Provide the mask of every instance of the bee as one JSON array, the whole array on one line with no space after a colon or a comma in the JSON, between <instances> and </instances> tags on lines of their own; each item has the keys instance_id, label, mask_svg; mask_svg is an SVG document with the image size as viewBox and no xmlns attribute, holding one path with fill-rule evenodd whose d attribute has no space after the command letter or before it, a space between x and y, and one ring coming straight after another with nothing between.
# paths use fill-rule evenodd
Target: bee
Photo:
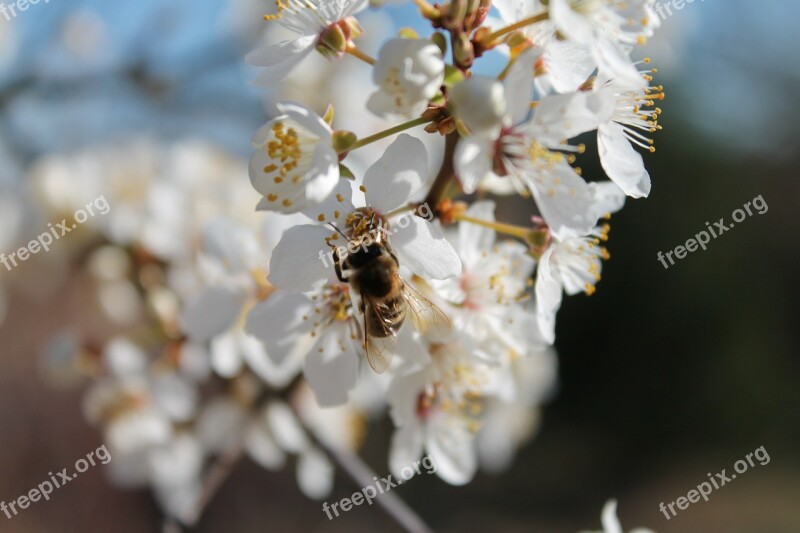
<instances>
[{"instance_id":1,"label":"bee","mask_svg":"<svg viewBox=\"0 0 800 533\"><path fill-rule=\"evenodd\" d=\"M366 216L369 223L358 226L357 236L352 239L332 224L334 229L352 244L358 244L358 249L348 245L349 252L345 258L340 257L338 247L333 247L334 268L338 279L344 283L348 283L358 297L357 307L363 318L363 344L368 362L375 372L382 373L390 366L397 335L409 315L412 317L414 328L424 330L433 326L450 328L449 320L439 308L405 282L399 273L400 263L387 238L386 226L379 214L371 213Z\"/></svg>"}]
</instances>

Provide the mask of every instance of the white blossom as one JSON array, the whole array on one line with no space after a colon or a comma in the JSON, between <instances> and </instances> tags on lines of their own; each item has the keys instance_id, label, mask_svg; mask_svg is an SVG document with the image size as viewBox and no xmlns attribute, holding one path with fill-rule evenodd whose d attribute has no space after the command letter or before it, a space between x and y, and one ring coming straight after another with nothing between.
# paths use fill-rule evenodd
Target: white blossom
<instances>
[{"instance_id":1,"label":"white blossom","mask_svg":"<svg viewBox=\"0 0 800 533\"><path fill-rule=\"evenodd\" d=\"M295 38L270 45L265 45L248 54L246 60L249 64L263 68L255 83L269 87L279 84L289 72L315 49L327 31L343 31L345 39L349 30L348 19L366 6L366 0L277 0L278 12L264 17L295 34Z\"/></svg>"},{"instance_id":2,"label":"white blossom","mask_svg":"<svg viewBox=\"0 0 800 533\"><path fill-rule=\"evenodd\" d=\"M331 129L322 118L303 106L292 103L284 102L276 104L281 114L258 130L253 137L253 145L257 150L251 158L249 170L252 185L263 197L258 206L259 210L270 210L285 213L293 213L312 208L322 202L331 194L339 179L338 156L332 146Z\"/></svg>"},{"instance_id":3,"label":"white blossom","mask_svg":"<svg viewBox=\"0 0 800 533\"><path fill-rule=\"evenodd\" d=\"M368 100L367 107L370 111L381 117L395 116L412 118L422 113L426 108L429 100L435 96L444 78L445 66L440 48L429 40L397 38L387 41L382 47L373 71L373 79L379 88Z\"/></svg>"},{"instance_id":4,"label":"white blossom","mask_svg":"<svg viewBox=\"0 0 800 533\"><path fill-rule=\"evenodd\" d=\"M632 0L624 2L613 0L551 0L549 4L549 13L557 29L571 40L590 49L595 61L601 70L628 85L643 87L644 82L629 57L630 48L635 44L643 44L660 25L660 20L654 9L655 0Z\"/></svg>"},{"instance_id":5,"label":"white blossom","mask_svg":"<svg viewBox=\"0 0 800 533\"><path fill-rule=\"evenodd\" d=\"M603 508L601 515L601 520L603 528L602 532L595 532L585 531L581 533L623 533L624 531L618 518L616 512L617 508L617 504L616 500L612 499L607 501ZM630 530L630 533L654 533L652 530L644 528L637 528Z\"/></svg>"}]
</instances>

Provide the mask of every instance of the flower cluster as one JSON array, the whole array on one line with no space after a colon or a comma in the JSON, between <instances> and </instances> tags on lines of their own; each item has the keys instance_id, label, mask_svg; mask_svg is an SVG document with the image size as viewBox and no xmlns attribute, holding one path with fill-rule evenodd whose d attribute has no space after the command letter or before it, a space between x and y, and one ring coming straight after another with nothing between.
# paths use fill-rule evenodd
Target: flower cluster
<instances>
[{"instance_id":1,"label":"flower cluster","mask_svg":"<svg viewBox=\"0 0 800 533\"><path fill-rule=\"evenodd\" d=\"M368 422L388 413L394 427L387 463L394 475L426 454L437 466L436 475L453 486L468 483L479 469L502 471L537 430L540 406L552 395L556 383L555 322L564 294L593 293L608 255L609 218L630 198L647 197L652 186L640 151L652 152L663 88L654 84L650 60L632 61L632 53L660 25L651 0L486 0L437 4L414 0L432 30L426 37L406 29L386 40L373 37L365 0L277 0L274 12L265 15L270 37L291 38L263 45L247 57L273 95L292 95L277 102L273 117L253 135L249 165L209 147L187 142L159 147L140 141L45 159L35 166L30 184L48 214L65 213L102 192L113 208L108 217L93 220L94 238L74 241L75 253L87 258L98 306L116 332L107 338L90 331L64 332L46 350L48 376L63 381L86 374L93 379L84 406L87 419L101 429L113 458L112 478L122 486L151 486L168 515L192 525L213 491L216 468L244 454L271 471L296 456L298 486L311 498L325 498L332 487L335 455L356 452ZM586 179L577 165L594 131L600 163L608 179ZM503 222L505 196L527 197L531 210L524 225ZM494 77L473 73L474 63L500 57ZM137 165L115 166L120 151ZM379 46L375 59L364 50Z\"/></svg>"},{"instance_id":2,"label":"flower cluster","mask_svg":"<svg viewBox=\"0 0 800 533\"><path fill-rule=\"evenodd\" d=\"M251 308L244 331L261 342L274 365L296 360L322 408L349 404L359 383L378 380L396 429L388 459L393 472L427 453L439 466L437 474L452 485L470 481L484 456L486 464L506 464L529 432L518 428L547 396L555 380L555 318L564 294L593 293L605 259L610 215L622 207L626 197L641 198L650 194L650 178L638 149L654 151L651 134L657 131L663 88L653 85L649 59L632 61L633 46L643 43L660 24L650 2L502 0L436 5L416 0L420 15L429 21L433 32L425 37L407 29L381 43L375 60L358 46L370 34L354 18L364 6L361 2L299 2L287 5L278 0L278 11L264 18L299 35L295 40L268 45L250 54L250 63L263 68L258 82L275 87L292 83L292 68L315 49L331 62L361 61L369 65L374 86L364 105L375 118L403 121L364 136L340 127L332 105L318 111L290 100L277 103L278 115L255 134L249 179L262 198L257 210L305 217L287 229L271 253L265 279L273 294ZM496 221L494 196L512 195L531 197L537 212L523 227ZM575 163L586 147L570 140L595 131L600 162L610 181L587 181ZM473 63L495 48L507 57L496 76L472 74ZM439 170L429 168L429 150L419 134L445 138L444 147L434 144ZM385 139L367 169L357 154ZM433 217L409 215L423 205ZM225 306L210 301L206 315ZM354 79L350 100L360 97ZM499 18L489 16L493 4ZM224 241L238 242L232 233Z\"/></svg>"}]
</instances>

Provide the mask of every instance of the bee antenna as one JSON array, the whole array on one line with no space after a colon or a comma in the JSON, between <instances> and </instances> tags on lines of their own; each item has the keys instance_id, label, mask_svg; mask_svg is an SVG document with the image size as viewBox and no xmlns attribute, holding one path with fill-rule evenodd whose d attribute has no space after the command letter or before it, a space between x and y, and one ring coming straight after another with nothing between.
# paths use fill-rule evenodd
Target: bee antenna
<instances>
[{"instance_id":1,"label":"bee antenna","mask_svg":"<svg viewBox=\"0 0 800 533\"><path fill-rule=\"evenodd\" d=\"M346 241L350 242L351 240L340 229L333 223L329 223L328 225L334 230L345 238Z\"/></svg>"}]
</instances>

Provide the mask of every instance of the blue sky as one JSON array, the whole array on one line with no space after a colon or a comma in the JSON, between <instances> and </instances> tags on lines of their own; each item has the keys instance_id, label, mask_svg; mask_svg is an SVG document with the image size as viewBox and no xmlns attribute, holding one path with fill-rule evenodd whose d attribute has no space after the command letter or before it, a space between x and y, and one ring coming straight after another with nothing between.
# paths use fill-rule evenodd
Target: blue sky
<instances>
[{"instance_id":1,"label":"blue sky","mask_svg":"<svg viewBox=\"0 0 800 533\"><path fill-rule=\"evenodd\" d=\"M0 89L17 89L0 110L0 140L6 140L23 160L42 152L69 148L138 130L166 136L201 135L245 154L250 134L264 118L260 93L247 82L252 76L241 60L251 43L231 21L231 8L238 0L127 0L110 3L106 0L53 0L32 6L12 21L17 44L13 58L0 72ZM800 2L789 0L769 0L757 3L744 0L697 0L664 21L664 35L675 56L661 78L682 115L710 137L748 149L772 150L786 133L781 122L786 106L794 106L793 94L800 74L800 67L792 58L800 43L795 28ZM429 32L409 4L388 6L399 27L410 26L424 34ZM64 46L66 34L74 49Z\"/></svg>"}]
</instances>

